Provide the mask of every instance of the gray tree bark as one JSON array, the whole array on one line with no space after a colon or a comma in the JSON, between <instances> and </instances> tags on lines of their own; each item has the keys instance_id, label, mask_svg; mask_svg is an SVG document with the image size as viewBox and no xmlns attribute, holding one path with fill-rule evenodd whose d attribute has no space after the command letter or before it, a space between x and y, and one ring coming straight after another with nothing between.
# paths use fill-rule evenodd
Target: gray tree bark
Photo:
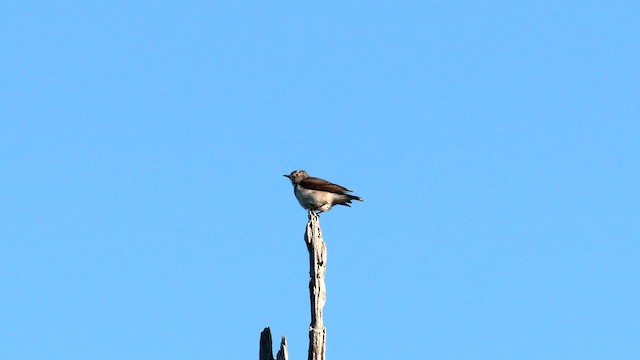
<instances>
[{"instance_id":1,"label":"gray tree bark","mask_svg":"<svg viewBox=\"0 0 640 360\"><path fill-rule=\"evenodd\" d=\"M309 285L311 309L311 321L309 331L309 339L308 360L325 360L326 356L326 329L323 323L323 310L326 300L326 291L324 278L326 270L326 245L323 239L319 221L319 217L314 211L309 211L309 220L306 227L305 240L309 254L310 266L310 280Z\"/></svg>"},{"instance_id":2,"label":"gray tree bark","mask_svg":"<svg viewBox=\"0 0 640 360\"><path fill-rule=\"evenodd\" d=\"M309 339L308 360L326 360L326 329L323 322L323 310L326 300L326 291L324 278L326 270L326 245L323 239L319 221L319 217L314 211L309 211L309 220L307 224L304 238L309 253L310 271L310 279L309 284L311 312L311 322L309 328ZM266 327L261 334L260 343L260 360L274 360L272 350L272 338L270 328ZM284 335L281 342L280 349L277 354L276 360L288 360L287 345Z\"/></svg>"}]
</instances>

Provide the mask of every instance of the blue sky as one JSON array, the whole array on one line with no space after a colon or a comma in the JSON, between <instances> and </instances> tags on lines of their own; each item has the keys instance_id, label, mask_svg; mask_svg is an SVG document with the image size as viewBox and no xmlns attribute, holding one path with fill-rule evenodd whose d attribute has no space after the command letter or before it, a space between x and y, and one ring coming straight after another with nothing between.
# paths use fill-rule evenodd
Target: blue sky
<instances>
[{"instance_id":1,"label":"blue sky","mask_svg":"<svg viewBox=\"0 0 640 360\"><path fill-rule=\"evenodd\" d=\"M227 2L61 1L54 3L22 1L0 3L0 123L0 359L257 359L259 332L268 325L276 336L287 335L292 359L306 359L309 314L307 254L303 239L306 216L283 175L297 168L350 187L367 202L336 208L320 217L328 249L326 322L329 359L637 359L640 354L640 205L640 53L637 3L580 1L502 2Z\"/></svg>"}]
</instances>

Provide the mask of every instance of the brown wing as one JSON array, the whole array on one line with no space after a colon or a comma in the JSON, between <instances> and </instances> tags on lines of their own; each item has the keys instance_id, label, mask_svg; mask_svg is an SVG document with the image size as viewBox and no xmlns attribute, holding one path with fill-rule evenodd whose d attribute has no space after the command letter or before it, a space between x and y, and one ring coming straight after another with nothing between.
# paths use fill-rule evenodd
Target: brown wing
<instances>
[{"instance_id":1,"label":"brown wing","mask_svg":"<svg viewBox=\"0 0 640 360\"><path fill-rule=\"evenodd\" d=\"M300 182L301 186L308 189L315 190L324 191L339 194L343 194L352 191L344 187L330 182L323 179L313 177L309 177Z\"/></svg>"}]
</instances>

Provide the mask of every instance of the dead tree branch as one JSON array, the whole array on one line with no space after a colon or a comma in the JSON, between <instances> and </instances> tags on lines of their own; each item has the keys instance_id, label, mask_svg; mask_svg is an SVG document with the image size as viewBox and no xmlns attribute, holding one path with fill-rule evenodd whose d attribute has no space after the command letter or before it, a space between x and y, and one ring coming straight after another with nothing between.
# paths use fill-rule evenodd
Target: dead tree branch
<instances>
[{"instance_id":1,"label":"dead tree branch","mask_svg":"<svg viewBox=\"0 0 640 360\"><path fill-rule=\"evenodd\" d=\"M309 252L310 268L310 280L309 284L311 311L311 321L309 331L309 341L308 360L325 360L326 352L326 329L323 323L323 310L326 300L326 291L324 278L326 270L326 245L323 239L319 221L319 217L314 211L309 211L309 220L306 227L305 240Z\"/></svg>"},{"instance_id":2,"label":"dead tree branch","mask_svg":"<svg viewBox=\"0 0 640 360\"><path fill-rule=\"evenodd\" d=\"M272 349L272 338L270 328L266 327L261 334L260 341L260 345L259 360L274 360ZM281 341L280 348L277 354L276 360L288 360L288 353L287 348L286 337L283 336Z\"/></svg>"}]
</instances>

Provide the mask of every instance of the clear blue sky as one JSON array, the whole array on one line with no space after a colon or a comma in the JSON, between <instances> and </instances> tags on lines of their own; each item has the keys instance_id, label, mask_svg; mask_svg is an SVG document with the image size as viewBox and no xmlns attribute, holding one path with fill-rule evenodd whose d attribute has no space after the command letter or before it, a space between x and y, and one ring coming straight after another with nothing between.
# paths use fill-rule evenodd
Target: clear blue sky
<instances>
[{"instance_id":1,"label":"clear blue sky","mask_svg":"<svg viewBox=\"0 0 640 360\"><path fill-rule=\"evenodd\" d=\"M309 316L307 252L302 238L307 217L282 175L298 168L350 187L367 202L336 208L321 216L328 254L326 321L329 359L640 359L640 35L638 2L553 1L403 2L285 2L13 1L0 4L0 290L0 359L257 359L259 334L266 325L289 338L291 359L306 359Z\"/></svg>"}]
</instances>

